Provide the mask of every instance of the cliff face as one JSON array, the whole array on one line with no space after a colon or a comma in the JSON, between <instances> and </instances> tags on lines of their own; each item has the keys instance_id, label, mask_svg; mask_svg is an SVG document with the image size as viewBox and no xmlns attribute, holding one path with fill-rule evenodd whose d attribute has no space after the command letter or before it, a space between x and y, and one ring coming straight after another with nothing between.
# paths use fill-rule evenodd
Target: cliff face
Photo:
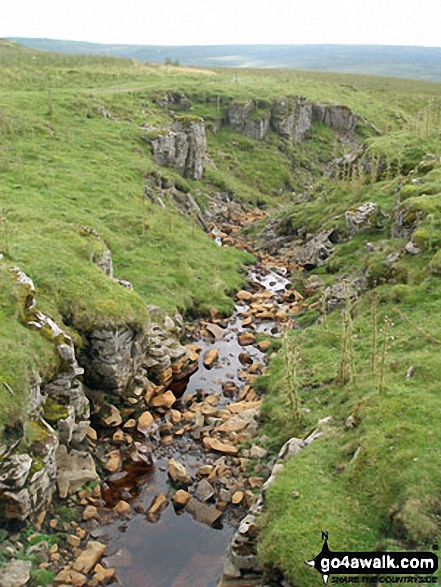
<instances>
[{"instance_id":1,"label":"cliff face","mask_svg":"<svg viewBox=\"0 0 441 587\"><path fill-rule=\"evenodd\" d=\"M265 103L263 107L252 100L241 102L230 101L223 118L218 119L212 129L216 132L223 126L229 126L248 137L258 141L263 140L271 130L295 144L301 143L311 137L313 123L325 124L335 131L341 133L354 133L359 119L348 107L337 104L328 104L312 103L301 97L276 99L270 104ZM167 133L151 141L153 159L157 165L175 168L184 177L200 180L204 171L204 163L207 147L204 121L195 117L182 116L171 127ZM167 108L171 100L163 98L158 104ZM184 108L189 108L192 104L186 99Z\"/></svg>"}]
</instances>

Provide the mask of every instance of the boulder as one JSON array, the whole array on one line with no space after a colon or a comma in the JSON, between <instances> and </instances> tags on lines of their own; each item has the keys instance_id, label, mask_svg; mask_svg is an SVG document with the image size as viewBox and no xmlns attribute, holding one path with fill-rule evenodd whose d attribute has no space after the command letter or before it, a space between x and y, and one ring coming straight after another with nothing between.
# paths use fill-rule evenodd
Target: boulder
<instances>
[{"instance_id":1,"label":"boulder","mask_svg":"<svg viewBox=\"0 0 441 587\"><path fill-rule=\"evenodd\" d=\"M172 458L168 462L168 474L174 483L180 484L186 486L190 485L192 482L192 477L187 471L184 465Z\"/></svg>"},{"instance_id":2,"label":"boulder","mask_svg":"<svg viewBox=\"0 0 441 587\"><path fill-rule=\"evenodd\" d=\"M378 216L379 212L377 204L373 202L367 202L354 210L349 210L345 212L345 217L349 238L374 226Z\"/></svg>"},{"instance_id":3,"label":"boulder","mask_svg":"<svg viewBox=\"0 0 441 587\"><path fill-rule=\"evenodd\" d=\"M219 440L215 438L205 437L203 440L204 447L208 449L213 451L231 455L237 455L238 451L238 448L228 443L224 443Z\"/></svg>"},{"instance_id":4,"label":"boulder","mask_svg":"<svg viewBox=\"0 0 441 587\"><path fill-rule=\"evenodd\" d=\"M200 502L195 498L191 498L185 507L185 510L192 515L193 515L196 520L200 522L211 526L213 524L222 516L222 512L218 510L214 507Z\"/></svg>"},{"instance_id":5,"label":"boulder","mask_svg":"<svg viewBox=\"0 0 441 587\"><path fill-rule=\"evenodd\" d=\"M151 427L154 421L152 415L149 411L145 411L138 419L137 426L137 430L145 435Z\"/></svg>"},{"instance_id":6,"label":"boulder","mask_svg":"<svg viewBox=\"0 0 441 587\"><path fill-rule=\"evenodd\" d=\"M22 560L12 560L4 564L0 569L0 587L24 587L30 579L31 562Z\"/></svg>"},{"instance_id":7,"label":"boulder","mask_svg":"<svg viewBox=\"0 0 441 587\"><path fill-rule=\"evenodd\" d=\"M79 573L83 573L87 575L95 566L106 551L106 545L96 541L89 541L87 545L85 550L80 554L73 564L73 570Z\"/></svg>"},{"instance_id":8,"label":"boulder","mask_svg":"<svg viewBox=\"0 0 441 587\"><path fill-rule=\"evenodd\" d=\"M203 479L198 483L195 494L198 499L203 502L207 501L209 499L214 495L215 491L213 487L206 479Z\"/></svg>"},{"instance_id":9,"label":"boulder","mask_svg":"<svg viewBox=\"0 0 441 587\"><path fill-rule=\"evenodd\" d=\"M69 453L65 445L60 445L56 453L57 465L57 481L60 497L64 498L70 493L86 483L99 480L95 467L94 459L90 454L83 451L79 451L74 449Z\"/></svg>"},{"instance_id":10,"label":"boulder","mask_svg":"<svg viewBox=\"0 0 441 587\"><path fill-rule=\"evenodd\" d=\"M204 354L203 361L204 368L211 369L214 364L217 360L219 356L219 350L217 349L210 349Z\"/></svg>"}]
</instances>

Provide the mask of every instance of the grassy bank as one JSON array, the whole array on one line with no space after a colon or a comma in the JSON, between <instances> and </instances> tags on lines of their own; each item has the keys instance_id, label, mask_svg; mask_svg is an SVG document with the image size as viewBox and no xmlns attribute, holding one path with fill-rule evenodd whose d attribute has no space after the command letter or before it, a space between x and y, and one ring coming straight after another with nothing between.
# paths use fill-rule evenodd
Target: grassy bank
<instances>
[{"instance_id":1,"label":"grassy bank","mask_svg":"<svg viewBox=\"0 0 441 587\"><path fill-rule=\"evenodd\" d=\"M397 201L397 179L382 180L371 186L363 186L361 195L338 185L321 208L323 224L329 228L329 219L339 207L348 209L366 201L377 201L383 214L381 223L338 245L324 266L314 271L324 286L363 277L367 280L367 290L354 301L348 301L350 320L340 304L331 314L325 314L320 291L311 299L314 309L305 309L298 319L299 329L291 331L284 349L272 363L269 375L260 380L266 393L264 409L265 429L275 449L292 436L306 436L321 418L333 416L323 435L289 461L267 495L268 508L262 523L260 551L263 561L270 567L281 568L292 583L305 586L317 584L316 573L303 564L320 551L321 530L328 531L331 550L374 551L431 550L441 537L439 501L441 489L439 462L441 443L437 430L441 405L439 390L441 337L438 215L441 170L438 162L430 172L421 164L413 174L399 178L401 206L406 210L425 210L412 238L422 249L416 256L406 253L403 247L411 238L391 238ZM297 351L298 386L301 405L299 419L287 409L286 348ZM320 224L314 213L317 204L313 201L297 214L287 213L294 224L298 218ZM344 230L337 217L334 228Z\"/></svg>"}]
</instances>

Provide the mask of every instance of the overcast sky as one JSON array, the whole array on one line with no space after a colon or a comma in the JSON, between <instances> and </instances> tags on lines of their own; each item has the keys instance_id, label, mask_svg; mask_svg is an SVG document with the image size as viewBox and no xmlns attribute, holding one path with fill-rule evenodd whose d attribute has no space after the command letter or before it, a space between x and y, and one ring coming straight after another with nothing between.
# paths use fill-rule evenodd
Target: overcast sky
<instances>
[{"instance_id":1,"label":"overcast sky","mask_svg":"<svg viewBox=\"0 0 441 587\"><path fill-rule=\"evenodd\" d=\"M19 36L76 40L106 43L187 45L206 44L294 44L327 43L407 45L441 46L441 0L3 0L1 4L0 37Z\"/></svg>"}]
</instances>

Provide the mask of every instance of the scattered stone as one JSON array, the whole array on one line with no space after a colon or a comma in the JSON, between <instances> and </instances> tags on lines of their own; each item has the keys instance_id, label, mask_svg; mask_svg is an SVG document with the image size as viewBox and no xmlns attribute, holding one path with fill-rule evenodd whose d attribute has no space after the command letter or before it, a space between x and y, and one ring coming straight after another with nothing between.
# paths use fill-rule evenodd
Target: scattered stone
<instances>
[{"instance_id":1,"label":"scattered stone","mask_svg":"<svg viewBox=\"0 0 441 587\"><path fill-rule=\"evenodd\" d=\"M30 578L31 562L20 560L13 560L3 565L0 569L0 587L22 587L26 585Z\"/></svg>"},{"instance_id":2,"label":"scattered stone","mask_svg":"<svg viewBox=\"0 0 441 587\"><path fill-rule=\"evenodd\" d=\"M131 507L129 503L123 500L120 500L113 508L114 512L121 516L130 516L132 512Z\"/></svg>"},{"instance_id":3,"label":"scattered stone","mask_svg":"<svg viewBox=\"0 0 441 587\"><path fill-rule=\"evenodd\" d=\"M213 471L214 467L211 465L202 465L199 469L199 474L204 475L210 475Z\"/></svg>"},{"instance_id":4,"label":"scattered stone","mask_svg":"<svg viewBox=\"0 0 441 587\"><path fill-rule=\"evenodd\" d=\"M178 410L172 409L170 411L170 418L172 423L175 424L179 423L180 422L182 418L182 414Z\"/></svg>"},{"instance_id":5,"label":"scattered stone","mask_svg":"<svg viewBox=\"0 0 441 587\"><path fill-rule=\"evenodd\" d=\"M103 409L103 414L100 415L100 421L103 426L110 427L115 427L119 426L122 422L122 417L120 412L113 404L107 404Z\"/></svg>"},{"instance_id":6,"label":"scattered stone","mask_svg":"<svg viewBox=\"0 0 441 587\"><path fill-rule=\"evenodd\" d=\"M224 443L219 440L215 438L205 437L203 441L205 448L218 452L225 453L223 454L237 455L238 451L237 447L227 443Z\"/></svg>"},{"instance_id":7,"label":"scattered stone","mask_svg":"<svg viewBox=\"0 0 441 587\"><path fill-rule=\"evenodd\" d=\"M421 249L416 246L412 241L409 241L405 246L405 252L411 255L416 255L420 253L421 253Z\"/></svg>"},{"instance_id":8,"label":"scattered stone","mask_svg":"<svg viewBox=\"0 0 441 587\"><path fill-rule=\"evenodd\" d=\"M264 458L267 454L267 450L263 448L253 444L250 450L250 457L260 459Z\"/></svg>"},{"instance_id":9,"label":"scattered stone","mask_svg":"<svg viewBox=\"0 0 441 587\"><path fill-rule=\"evenodd\" d=\"M87 575L95 566L103 555L106 550L106 545L96 541L89 541L85 550L81 553L72 566L74 571L76 571L79 573L83 573Z\"/></svg>"},{"instance_id":10,"label":"scattered stone","mask_svg":"<svg viewBox=\"0 0 441 587\"><path fill-rule=\"evenodd\" d=\"M76 548L80 546L81 540L78 536L74 535L69 535L67 539L68 544L74 548Z\"/></svg>"},{"instance_id":11,"label":"scattered stone","mask_svg":"<svg viewBox=\"0 0 441 587\"><path fill-rule=\"evenodd\" d=\"M87 579L85 575L81 573L71 569L63 570L55 577L55 584L63 584L72 585L75 587L81 587L86 584Z\"/></svg>"},{"instance_id":12,"label":"scattered stone","mask_svg":"<svg viewBox=\"0 0 441 587\"><path fill-rule=\"evenodd\" d=\"M209 499L214 495L215 491L213 487L206 479L203 479L198 483L195 494L198 499L203 502L207 501Z\"/></svg>"},{"instance_id":13,"label":"scattered stone","mask_svg":"<svg viewBox=\"0 0 441 587\"><path fill-rule=\"evenodd\" d=\"M211 526L213 524L222 516L222 512L212 506L205 504L201 503L197 500L195 498L191 497L185 508L186 511L195 517L196 520L200 522Z\"/></svg>"},{"instance_id":14,"label":"scattered stone","mask_svg":"<svg viewBox=\"0 0 441 587\"><path fill-rule=\"evenodd\" d=\"M124 423L123 428L127 429L131 429L135 427L137 423L135 419L134 418L130 418L132 419L126 420L128 421Z\"/></svg>"},{"instance_id":15,"label":"scattered stone","mask_svg":"<svg viewBox=\"0 0 441 587\"><path fill-rule=\"evenodd\" d=\"M155 496L150 505L147 511L147 515L155 516L159 516L160 513L166 508L168 504L168 500L163 493L161 493Z\"/></svg>"},{"instance_id":16,"label":"scattered stone","mask_svg":"<svg viewBox=\"0 0 441 587\"><path fill-rule=\"evenodd\" d=\"M245 290L242 290L237 293L236 297L239 301L246 302L246 303L251 301L253 299L253 295L252 293Z\"/></svg>"},{"instance_id":17,"label":"scattered stone","mask_svg":"<svg viewBox=\"0 0 441 587\"><path fill-rule=\"evenodd\" d=\"M240 333L237 338L238 338L238 344L242 346L246 346L254 344L256 339L254 335L251 333L246 332L248 333Z\"/></svg>"},{"instance_id":18,"label":"scattered stone","mask_svg":"<svg viewBox=\"0 0 441 587\"><path fill-rule=\"evenodd\" d=\"M181 489L179 489L175 494L173 497L173 501L176 505L181 506L181 507L186 505L189 501L191 499L191 495L186 491Z\"/></svg>"},{"instance_id":19,"label":"scattered stone","mask_svg":"<svg viewBox=\"0 0 441 587\"><path fill-rule=\"evenodd\" d=\"M220 340L224 337L225 333L226 332L224 328L222 328L216 324L207 324L205 327L207 331L211 333L215 339L215 341Z\"/></svg>"},{"instance_id":20,"label":"scattered stone","mask_svg":"<svg viewBox=\"0 0 441 587\"><path fill-rule=\"evenodd\" d=\"M251 488L254 489L262 487L263 483L263 479L259 477L249 477L248 480L249 483Z\"/></svg>"},{"instance_id":21,"label":"scattered stone","mask_svg":"<svg viewBox=\"0 0 441 587\"><path fill-rule=\"evenodd\" d=\"M99 562L94 569L94 573L93 578L97 583L101 583L106 584L116 573L116 568L104 568Z\"/></svg>"},{"instance_id":22,"label":"scattered stone","mask_svg":"<svg viewBox=\"0 0 441 587\"><path fill-rule=\"evenodd\" d=\"M241 491L236 491L233 495L231 500L234 505L235 505L239 504L242 500L244 496L244 493Z\"/></svg>"},{"instance_id":23,"label":"scattered stone","mask_svg":"<svg viewBox=\"0 0 441 587\"><path fill-rule=\"evenodd\" d=\"M82 519L86 522L89 520L95 519L98 520L100 516L99 515L97 508L93 505L89 505L84 509Z\"/></svg>"},{"instance_id":24,"label":"scattered stone","mask_svg":"<svg viewBox=\"0 0 441 587\"><path fill-rule=\"evenodd\" d=\"M217 360L219 356L219 350L217 349L209 349L205 354L203 358L203 364L205 368L210 369L211 369L214 364Z\"/></svg>"},{"instance_id":25,"label":"scattered stone","mask_svg":"<svg viewBox=\"0 0 441 587\"><path fill-rule=\"evenodd\" d=\"M124 437L124 433L121 429L117 429L113 435L112 440L115 443L120 443L124 442L125 436Z\"/></svg>"},{"instance_id":26,"label":"scattered stone","mask_svg":"<svg viewBox=\"0 0 441 587\"><path fill-rule=\"evenodd\" d=\"M119 451L115 450L108 454L109 458L109 459L105 465L105 469L111 473L115 473L120 470L122 463L121 455L120 455Z\"/></svg>"},{"instance_id":27,"label":"scattered stone","mask_svg":"<svg viewBox=\"0 0 441 587\"><path fill-rule=\"evenodd\" d=\"M161 408L170 409L175 402L176 402L176 398L170 389L163 394L158 395L151 400L151 405L156 408Z\"/></svg>"},{"instance_id":28,"label":"scattered stone","mask_svg":"<svg viewBox=\"0 0 441 587\"><path fill-rule=\"evenodd\" d=\"M138 419L137 426L137 430L143 434L146 434L150 428L154 421L152 414L148 411L145 411Z\"/></svg>"},{"instance_id":29,"label":"scattered stone","mask_svg":"<svg viewBox=\"0 0 441 587\"><path fill-rule=\"evenodd\" d=\"M190 485L192 483L192 479L190 475L187 471L184 465L183 465L174 459L170 459L168 462L168 474L172 481L179 484L186 486Z\"/></svg>"}]
</instances>

